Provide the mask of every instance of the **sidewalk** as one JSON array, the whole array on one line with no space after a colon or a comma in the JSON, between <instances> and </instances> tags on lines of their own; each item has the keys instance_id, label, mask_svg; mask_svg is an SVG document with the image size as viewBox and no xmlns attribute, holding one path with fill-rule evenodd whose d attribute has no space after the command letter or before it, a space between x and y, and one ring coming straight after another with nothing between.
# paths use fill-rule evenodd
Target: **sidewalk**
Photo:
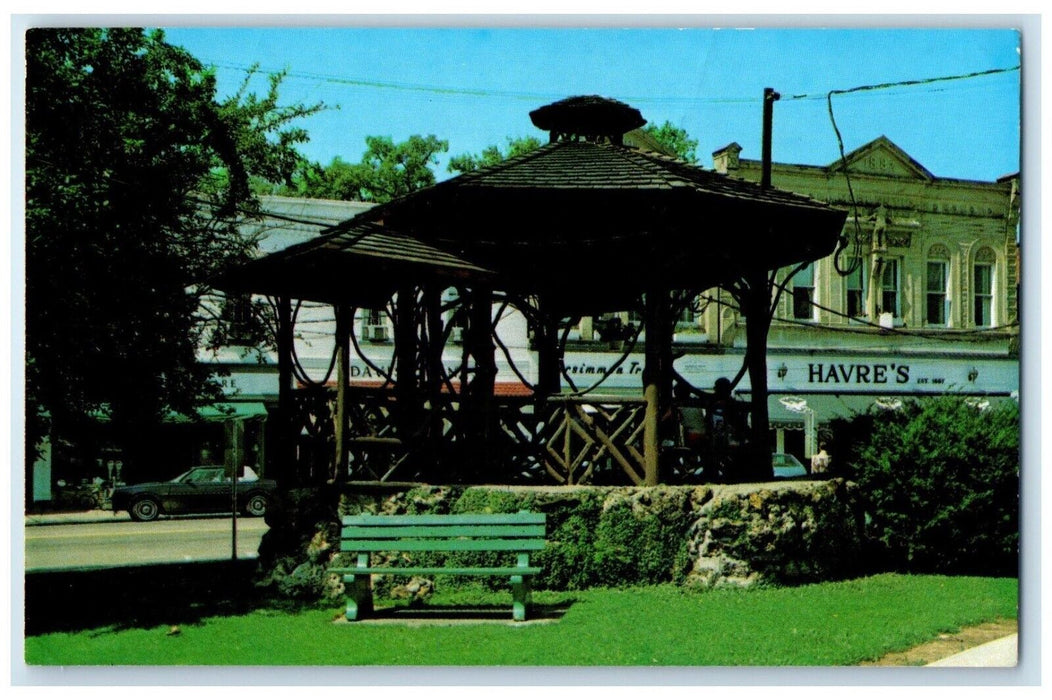
<instances>
[{"instance_id":1,"label":"sidewalk","mask_svg":"<svg viewBox=\"0 0 1052 700\"><path fill-rule=\"evenodd\" d=\"M964 651L938 661L928 664L929 667L967 667L988 668L1015 667L1018 662L1018 635L1014 634Z\"/></svg>"},{"instance_id":2,"label":"sidewalk","mask_svg":"<svg viewBox=\"0 0 1052 700\"><path fill-rule=\"evenodd\" d=\"M72 524L102 522L109 522L130 521L130 517L127 512L114 513L113 511L96 509L87 511L69 511L29 514L25 516L24 523L26 527L43 525Z\"/></svg>"}]
</instances>

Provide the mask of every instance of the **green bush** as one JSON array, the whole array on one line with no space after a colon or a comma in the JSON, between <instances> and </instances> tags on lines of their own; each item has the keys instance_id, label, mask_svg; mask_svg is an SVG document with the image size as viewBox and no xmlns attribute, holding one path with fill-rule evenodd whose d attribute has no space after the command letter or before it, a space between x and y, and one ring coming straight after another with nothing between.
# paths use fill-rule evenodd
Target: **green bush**
<instances>
[{"instance_id":1,"label":"green bush","mask_svg":"<svg viewBox=\"0 0 1052 700\"><path fill-rule=\"evenodd\" d=\"M681 581L689 564L686 534L691 524L689 497L686 491L660 490L651 493L645 489L624 491L586 487L564 494L511 489L468 488L452 506L451 512L460 513L535 511L547 514L547 546L530 557L532 562L542 567L542 574L533 579L535 587L557 590L580 590L596 586L620 586ZM502 554L481 552L460 552L449 557L461 565L492 566L501 563ZM484 582L497 589L505 587L507 582L490 579Z\"/></svg>"},{"instance_id":2,"label":"green bush","mask_svg":"<svg viewBox=\"0 0 1052 700\"><path fill-rule=\"evenodd\" d=\"M856 482L865 512L865 531L875 567L900 571L1017 576L1019 532L1019 408L1011 400L983 409L963 397L946 396L904 403L900 410L877 410L833 423L832 447L840 474Z\"/></svg>"}]
</instances>

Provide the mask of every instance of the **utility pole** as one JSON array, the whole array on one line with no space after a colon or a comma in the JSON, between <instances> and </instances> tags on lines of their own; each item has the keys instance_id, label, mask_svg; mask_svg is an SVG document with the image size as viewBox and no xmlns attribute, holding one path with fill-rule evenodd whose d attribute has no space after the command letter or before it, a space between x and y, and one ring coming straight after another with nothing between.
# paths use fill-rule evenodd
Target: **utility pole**
<instances>
[{"instance_id":1,"label":"utility pole","mask_svg":"<svg viewBox=\"0 0 1052 700\"><path fill-rule=\"evenodd\" d=\"M771 292L768 282L766 269L758 269L751 273L748 280L748 295L746 323L747 344L749 356L749 373L751 390L752 440L753 446L751 462L758 478L768 479L774 474L770 460L767 367L767 340L770 323ZM772 87L764 88L763 98L761 188L771 188L773 105L781 96Z\"/></svg>"}]
</instances>

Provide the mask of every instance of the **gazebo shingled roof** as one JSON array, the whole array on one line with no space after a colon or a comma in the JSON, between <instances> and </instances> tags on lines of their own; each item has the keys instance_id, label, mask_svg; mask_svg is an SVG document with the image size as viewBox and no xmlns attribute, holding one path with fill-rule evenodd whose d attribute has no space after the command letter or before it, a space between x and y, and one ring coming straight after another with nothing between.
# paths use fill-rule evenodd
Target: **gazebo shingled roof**
<instances>
[{"instance_id":1,"label":"gazebo shingled roof","mask_svg":"<svg viewBox=\"0 0 1052 700\"><path fill-rule=\"evenodd\" d=\"M752 268L773 269L823 257L834 250L847 214L809 197L723 175L670 157L620 145L620 135L645 123L638 111L618 101L595 96L568 98L530 112L535 123L563 139L477 171L466 173L370 209L341 224L322 237L257 261L229 278L241 289L262 292L276 289L325 301L347 292L346 285L336 290L329 278L354 273L359 296L376 299L391 291L396 273L404 270L409 281L430 275L453 282L493 272L502 289L529 294L542 293L566 312L595 313L626 308L646 288L704 289L739 277ZM350 256L360 262L377 253L368 264L346 267Z\"/></svg>"},{"instance_id":2,"label":"gazebo shingled roof","mask_svg":"<svg viewBox=\"0 0 1052 700\"><path fill-rule=\"evenodd\" d=\"M478 171L462 175L369 210L340 226L354 226L365 220L378 221L499 273L504 288L526 292L544 292L583 312L624 309L626 300L655 283L671 288L702 289L733 279L752 266L773 269L828 255L835 247L847 214L808 197L732 178L668 157L609 143L560 141Z\"/></svg>"},{"instance_id":3,"label":"gazebo shingled roof","mask_svg":"<svg viewBox=\"0 0 1052 700\"><path fill-rule=\"evenodd\" d=\"M494 277L494 273L390 228L366 221L350 226L341 226L314 239L297 244L250 262L229 272L221 278L218 286L229 291L250 292L336 303L349 303L364 306L383 305L402 280L439 280L451 284Z\"/></svg>"}]
</instances>

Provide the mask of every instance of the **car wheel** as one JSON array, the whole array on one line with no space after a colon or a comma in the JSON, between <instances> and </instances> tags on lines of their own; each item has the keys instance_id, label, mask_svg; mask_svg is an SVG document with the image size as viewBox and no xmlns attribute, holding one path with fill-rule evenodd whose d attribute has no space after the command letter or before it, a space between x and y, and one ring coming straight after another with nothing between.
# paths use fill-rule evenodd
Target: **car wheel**
<instances>
[{"instance_id":1,"label":"car wheel","mask_svg":"<svg viewBox=\"0 0 1052 700\"><path fill-rule=\"evenodd\" d=\"M158 502L151 498L140 498L133 503L129 509L129 513L132 519L141 522L156 520L160 513L160 507Z\"/></svg>"},{"instance_id":2,"label":"car wheel","mask_svg":"<svg viewBox=\"0 0 1052 700\"><path fill-rule=\"evenodd\" d=\"M247 501L245 507L245 512L247 515L259 517L265 514L267 506L267 499L265 495L261 494L253 494Z\"/></svg>"}]
</instances>

